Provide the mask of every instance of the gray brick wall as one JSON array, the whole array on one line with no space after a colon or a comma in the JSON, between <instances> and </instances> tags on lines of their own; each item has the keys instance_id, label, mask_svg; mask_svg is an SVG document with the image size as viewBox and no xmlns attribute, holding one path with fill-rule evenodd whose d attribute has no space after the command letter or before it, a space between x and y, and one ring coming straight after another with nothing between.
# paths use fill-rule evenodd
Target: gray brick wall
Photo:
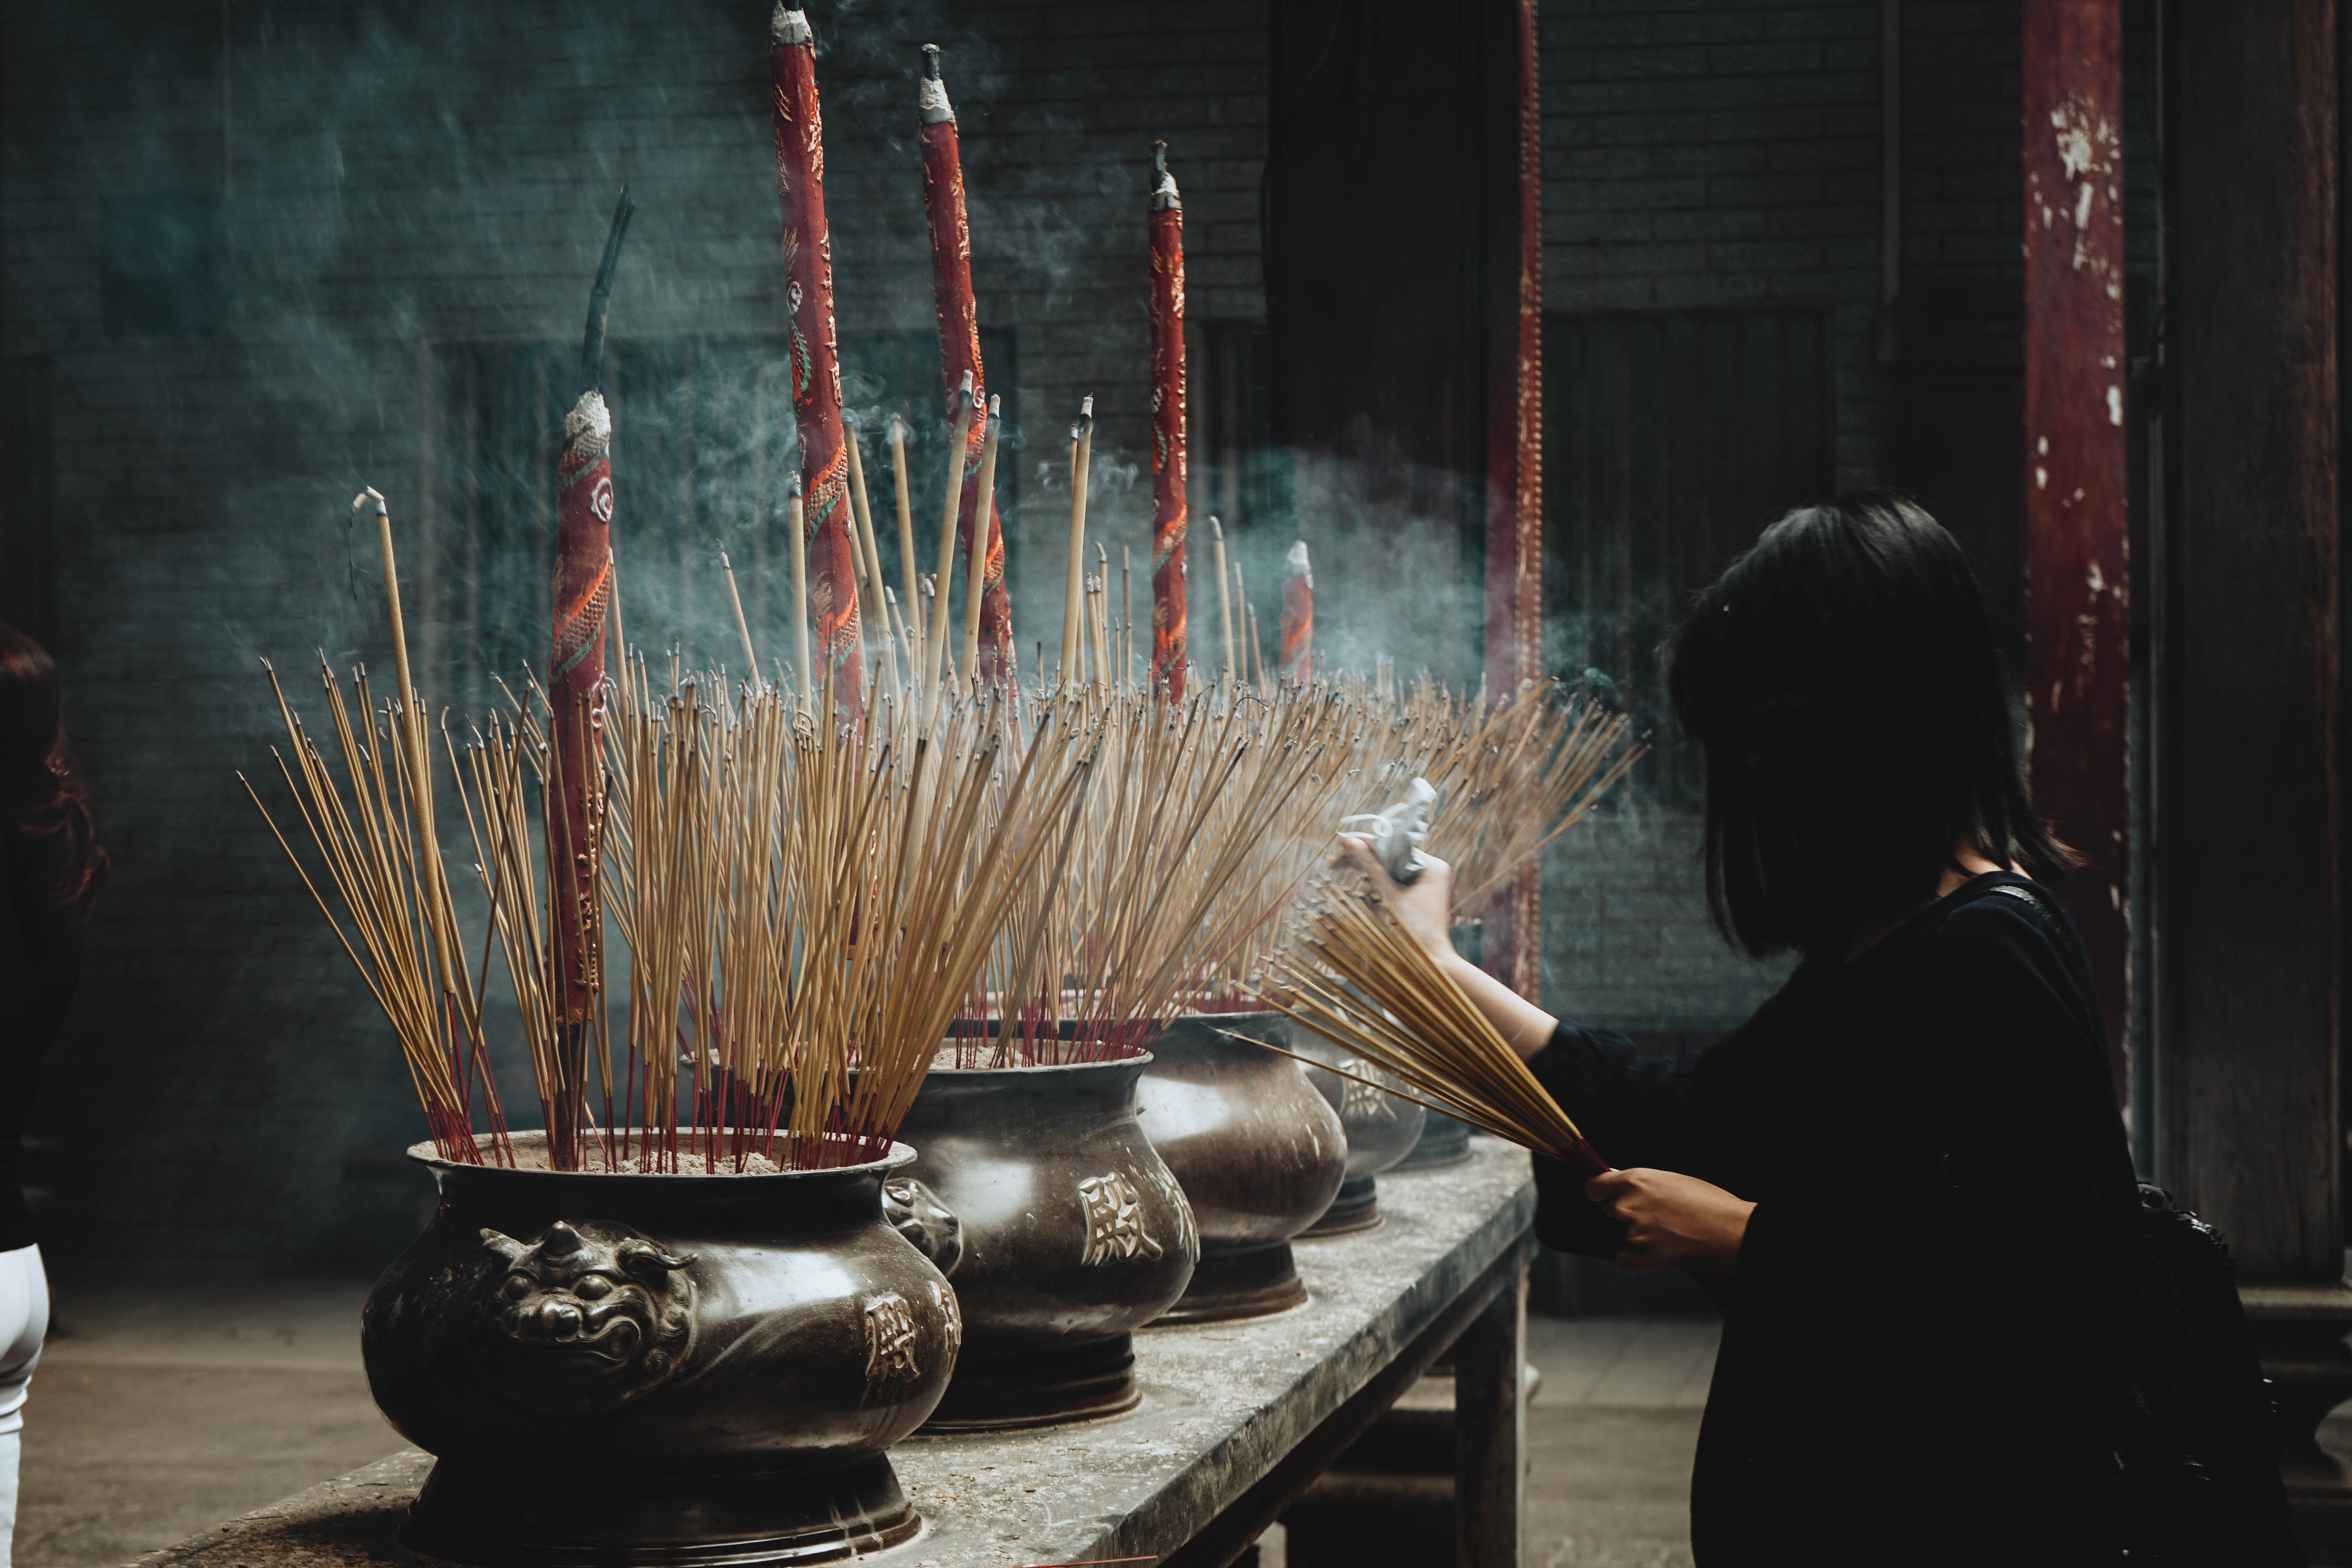
<instances>
[{"instance_id":1,"label":"gray brick wall","mask_svg":"<svg viewBox=\"0 0 2352 1568\"><path fill-rule=\"evenodd\" d=\"M1873 359L1879 262L1879 6L1869 0L1764 5L1738 0L1545 0L1541 7L1545 217L1543 262L1547 309L1581 312L1805 303L1830 309L1835 325L1839 478L1842 484L1874 483L1883 467L1884 375Z\"/></svg>"}]
</instances>

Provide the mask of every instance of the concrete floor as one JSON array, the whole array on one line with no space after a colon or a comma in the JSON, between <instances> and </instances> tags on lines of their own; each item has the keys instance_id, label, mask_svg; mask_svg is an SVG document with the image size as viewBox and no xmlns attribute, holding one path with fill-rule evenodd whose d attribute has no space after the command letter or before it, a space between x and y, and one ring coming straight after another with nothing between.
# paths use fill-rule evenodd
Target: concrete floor
<instances>
[{"instance_id":1,"label":"concrete floor","mask_svg":"<svg viewBox=\"0 0 2352 1568\"><path fill-rule=\"evenodd\" d=\"M358 1319L365 1285L277 1279L173 1264L146 1270L133 1282L97 1278L68 1262L53 1272L56 1323L28 1396L16 1562L24 1568L97 1568L158 1549L404 1447L373 1408L359 1362ZM1530 1568L1678 1568L1690 1563L1685 1503L1691 1455L1715 1349L1715 1324L1677 1321L1533 1321L1529 1353L1544 1377L1531 1410Z\"/></svg>"}]
</instances>

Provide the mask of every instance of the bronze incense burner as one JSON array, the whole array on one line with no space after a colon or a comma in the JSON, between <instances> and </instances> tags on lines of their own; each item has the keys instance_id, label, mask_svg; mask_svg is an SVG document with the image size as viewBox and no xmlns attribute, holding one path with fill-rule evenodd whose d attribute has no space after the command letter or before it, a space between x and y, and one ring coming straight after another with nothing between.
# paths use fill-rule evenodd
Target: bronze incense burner
<instances>
[{"instance_id":1,"label":"bronze incense burner","mask_svg":"<svg viewBox=\"0 0 2352 1568\"><path fill-rule=\"evenodd\" d=\"M1384 1076L1325 1036L1294 1022L1291 1026L1292 1048L1339 1070L1305 1069L1308 1078L1340 1117L1348 1149L1344 1179L1331 1205L1303 1236L1307 1239L1346 1235L1374 1228L1382 1222L1378 1205L1377 1176L1404 1162L1422 1140L1429 1111L1417 1101L1387 1092L1365 1081Z\"/></svg>"},{"instance_id":2,"label":"bronze incense burner","mask_svg":"<svg viewBox=\"0 0 2352 1568\"><path fill-rule=\"evenodd\" d=\"M909 1173L934 1189L961 1222L965 1255L954 1280L966 1330L953 1380L925 1431L960 1431L1023 1426L1114 1414L1132 1408L1140 1399L1133 1377L1132 1332L1173 1305L1192 1276L1202 1246L1191 1205L1137 1121L1137 1086L1152 1058L1144 1057L1073 1065L957 1068L933 1067L900 1131L918 1153Z\"/></svg>"},{"instance_id":3,"label":"bronze incense burner","mask_svg":"<svg viewBox=\"0 0 2352 1568\"><path fill-rule=\"evenodd\" d=\"M373 1397L395 1429L439 1459L402 1529L402 1542L426 1555L486 1565L810 1563L877 1551L915 1538L922 1521L900 1489L886 1451L927 1418L950 1382L962 1330L947 1279L906 1234L953 1239L954 1225L918 1185L901 1184L914 1153L900 1143L883 1160L833 1170L709 1175L568 1173L453 1164L420 1143L409 1153L434 1170L443 1199L431 1226L380 1278L363 1314L362 1352ZM898 1226L885 1216L885 1180L894 1182ZM529 1132L512 1140L527 1154L544 1136Z\"/></svg>"},{"instance_id":4,"label":"bronze incense burner","mask_svg":"<svg viewBox=\"0 0 2352 1568\"><path fill-rule=\"evenodd\" d=\"M1181 1015L1161 1036L1138 1089L1141 1126L1191 1202L1200 1231L1201 1258L1189 1287L1160 1322L1201 1321L1263 1315L1303 1304L1307 1292L1296 1269L1290 1244L1329 1207L1345 1174L1348 1142L1339 1117L1297 1064L1224 1031L1287 1047L1288 1024L1276 1013Z\"/></svg>"}]
</instances>

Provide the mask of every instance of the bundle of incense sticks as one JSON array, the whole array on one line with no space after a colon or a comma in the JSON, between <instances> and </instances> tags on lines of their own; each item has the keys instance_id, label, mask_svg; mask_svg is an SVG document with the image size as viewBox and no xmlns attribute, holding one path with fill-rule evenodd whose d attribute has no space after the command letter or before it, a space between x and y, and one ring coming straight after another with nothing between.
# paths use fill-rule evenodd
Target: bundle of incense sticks
<instances>
[{"instance_id":1,"label":"bundle of incense sticks","mask_svg":"<svg viewBox=\"0 0 2352 1568\"><path fill-rule=\"evenodd\" d=\"M1467 914L1481 910L1551 842L1573 826L1637 763L1648 748L1632 735L1630 719L1580 701L1562 700L1557 681L1529 683L1512 699L1484 712L1424 680L1409 694L1399 718L1400 759L1413 762L1412 773L1398 772L1380 781L1393 799L1414 773L1428 779L1441 793L1428 829L1430 850L1451 863L1457 907ZM1359 809L1375 809L1389 803L1384 798Z\"/></svg>"},{"instance_id":2,"label":"bundle of incense sticks","mask_svg":"<svg viewBox=\"0 0 2352 1568\"><path fill-rule=\"evenodd\" d=\"M548 694L535 682L460 750L445 730L440 745L457 784L490 918L473 973L436 834L434 752L407 670L386 522L386 574L404 695L379 703L361 671L349 695L326 673L341 779L278 690L292 760L278 764L325 875L317 879L248 783L247 789L394 1026L437 1149L450 1160L512 1163L515 1157L483 1048L482 1004L493 937L507 963L543 1115L579 1118L548 1150L554 1168L656 1171L815 1167L874 1159L886 1152L962 1000L1024 909L1060 885L1095 772L1084 715L1046 710L1018 725L1003 695L946 701L929 724L887 698L859 725L836 722L834 693L800 694L671 667L657 687L641 658L622 660L600 723L601 916L587 930L592 992L584 1065L575 1069L562 956L547 936L557 918L565 795ZM627 994L617 1041L605 989L607 931L626 948ZM476 1137L470 1086L479 1080L488 1136ZM1034 973L1045 959L1014 952L1010 973Z\"/></svg>"},{"instance_id":3,"label":"bundle of incense sticks","mask_svg":"<svg viewBox=\"0 0 2352 1568\"><path fill-rule=\"evenodd\" d=\"M996 1064L1105 1059L1143 1050L1176 1011L1246 1000L1226 975L1248 973L1276 933L1283 902L1327 848L1329 815L1359 761L1362 725L1340 693L1300 688L1273 702L1221 700L1210 690L1174 700L1162 686L1145 690L1097 684L1034 691L1029 705L1040 721L1085 730L1102 775L1080 817L1073 850L1050 897L1012 909L1000 954L982 979L959 1033L959 1059ZM1034 952L1051 962L1014 961Z\"/></svg>"},{"instance_id":4,"label":"bundle of incense sticks","mask_svg":"<svg viewBox=\"0 0 2352 1568\"><path fill-rule=\"evenodd\" d=\"M1293 941L1275 963L1265 999L1276 1010L1335 1041L1368 1066L1398 1080L1387 1083L1351 1070L1342 1074L1390 1092L1399 1092L1484 1131L1592 1174L1611 1168L1481 1011L1375 898L1359 890L1350 879L1318 883L1303 901Z\"/></svg>"}]
</instances>

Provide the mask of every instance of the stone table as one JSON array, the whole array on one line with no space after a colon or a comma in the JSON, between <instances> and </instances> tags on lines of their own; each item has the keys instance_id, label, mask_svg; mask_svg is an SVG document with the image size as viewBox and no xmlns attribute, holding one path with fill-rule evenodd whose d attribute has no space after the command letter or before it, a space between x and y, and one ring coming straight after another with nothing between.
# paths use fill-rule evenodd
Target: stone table
<instances>
[{"instance_id":1,"label":"stone table","mask_svg":"<svg viewBox=\"0 0 2352 1568\"><path fill-rule=\"evenodd\" d=\"M1297 1244L1297 1265L1311 1291L1306 1306L1259 1320L1144 1330L1135 1339L1142 1405L1123 1416L1031 1431L912 1438L891 1452L903 1489L930 1523L922 1538L861 1560L897 1568L1003 1568L1136 1556L1171 1568L1223 1568L1450 1347L1455 1367L1457 1499L1465 1568L1517 1568L1525 1404L1518 1396L1525 1330L1523 1289L1534 1200L1527 1155L1481 1137L1465 1164L1381 1178L1381 1226L1370 1232ZM375 1463L139 1561L190 1568L315 1568L422 1563L394 1541L400 1520L433 1462L414 1449Z\"/></svg>"}]
</instances>

